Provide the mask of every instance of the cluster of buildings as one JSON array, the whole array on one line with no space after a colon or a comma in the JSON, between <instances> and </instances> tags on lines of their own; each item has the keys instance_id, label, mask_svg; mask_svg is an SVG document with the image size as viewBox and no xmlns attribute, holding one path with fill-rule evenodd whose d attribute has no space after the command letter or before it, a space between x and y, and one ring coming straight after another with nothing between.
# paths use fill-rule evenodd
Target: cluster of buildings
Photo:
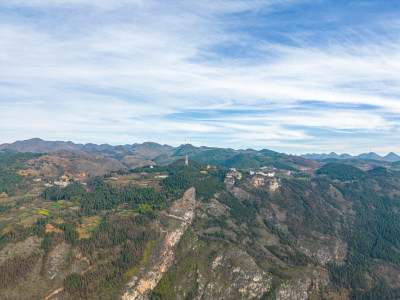
<instances>
[{"instance_id":1,"label":"cluster of buildings","mask_svg":"<svg viewBox=\"0 0 400 300\"><path fill-rule=\"evenodd\" d=\"M261 175L263 176L272 178L275 177L276 173L274 172L270 172L266 173L262 172L258 172L250 171L250 175Z\"/></svg>"},{"instance_id":2,"label":"cluster of buildings","mask_svg":"<svg viewBox=\"0 0 400 300\"><path fill-rule=\"evenodd\" d=\"M66 175L62 175L58 181L50 182L52 181L46 182L42 185L45 187L49 187L56 186L64 187L68 186L71 182L70 179L74 179L71 177L71 178ZM36 182L42 182L42 178L34 178L33 181Z\"/></svg>"}]
</instances>

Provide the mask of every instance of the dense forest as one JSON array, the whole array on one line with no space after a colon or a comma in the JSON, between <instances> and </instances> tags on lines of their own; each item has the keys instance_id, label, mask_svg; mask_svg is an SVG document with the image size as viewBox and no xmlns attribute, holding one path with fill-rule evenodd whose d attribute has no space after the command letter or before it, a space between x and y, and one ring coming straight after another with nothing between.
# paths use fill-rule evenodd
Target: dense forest
<instances>
[{"instance_id":1,"label":"dense forest","mask_svg":"<svg viewBox=\"0 0 400 300\"><path fill-rule=\"evenodd\" d=\"M145 188L131 185L123 187L116 187L109 183L104 182L104 178L100 177L95 177L88 182L88 191L79 183L74 183L64 188L54 186L46 189L43 193L43 198L55 201L62 200L67 200L79 203L81 207L82 214L89 215L101 211L113 209L125 203L130 208L142 213L151 214L155 211L163 209L169 202L182 196L184 191L190 187L194 186L198 197L208 201L218 190L224 189L223 180L227 171L223 169L213 170L206 174L199 173L199 169L205 166L201 164L197 164L184 168L181 161L172 165L163 167L151 168L146 167L133 170L130 172L143 173L153 173L166 172L170 175L161 181L161 189L149 188ZM127 172L120 171L118 174L126 174Z\"/></svg>"},{"instance_id":2,"label":"dense forest","mask_svg":"<svg viewBox=\"0 0 400 300\"><path fill-rule=\"evenodd\" d=\"M14 196L17 189L19 188L23 188L24 177L18 174L17 175L17 171L23 167L23 163L30 159L39 157L39 154L25 153L17 153L10 152L6 153L0 153L0 194L5 193L10 196Z\"/></svg>"},{"instance_id":3,"label":"dense forest","mask_svg":"<svg viewBox=\"0 0 400 300\"><path fill-rule=\"evenodd\" d=\"M349 253L345 267L332 266L331 273L333 280L337 284L351 289L353 299L392 299L400 296L400 291L390 289L378 273L370 271L376 261L385 261L398 265L400 261L399 247L400 243L400 220L398 212L400 207L400 196L389 197L391 188L398 189L396 183L399 179L399 175L388 172L382 168L377 168L358 177L357 183L335 183L335 187L350 201L356 204L353 207L356 212L356 217L354 223L351 227L346 228L345 235L349 244ZM381 182L382 191L378 191L374 188L375 182ZM372 285L368 281L367 274L374 277Z\"/></svg>"},{"instance_id":4,"label":"dense forest","mask_svg":"<svg viewBox=\"0 0 400 300\"><path fill-rule=\"evenodd\" d=\"M224 149L216 149L202 152L195 154L190 157L193 160L197 161L210 163L217 164L221 166L232 168L244 169L253 168L258 168L267 165L277 168L281 169L290 170L297 170L290 165L290 163L292 158L288 157L287 155L268 150L262 150L257 153L242 153L236 154L231 152ZM295 163L300 163L302 166L302 160L297 159Z\"/></svg>"},{"instance_id":5,"label":"dense forest","mask_svg":"<svg viewBox=\"0 0 400 300\"><path fill-rule=\"evenodd\" d=\"M327 176L331 179L346 180L355 180L362 179L364 176L364 172L356 167L350 165L338 163L332 163L334 162L326 164L317 171L317 174L323 174Z\"/></svg>"}]
</instances>

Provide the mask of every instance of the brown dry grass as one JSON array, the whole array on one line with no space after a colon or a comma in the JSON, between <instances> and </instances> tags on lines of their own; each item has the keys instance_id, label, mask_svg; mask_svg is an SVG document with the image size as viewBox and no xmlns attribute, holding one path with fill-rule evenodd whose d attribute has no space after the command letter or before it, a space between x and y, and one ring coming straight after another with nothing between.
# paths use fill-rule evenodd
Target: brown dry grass
<instances>
[{"instance_id":1,"label":"brown dry grass","mask_svg":"<svg viewBox=\"0 0 400 300\"><path fill-rule=\"evenodd\" d=\"M26 226L24 227L30 226L37 222L38 219L42 217L38 215L32 215L34 216L30 216L22 219L20 223L21 225Z\"/></svg>"},{"instance_id":2,"label":"brown dry grass","mask_svg":"<svg viewBox=\"0 0 400 300\"><path fill-rule=\"evenodd\" d=\"M142 178L141 174L133 173L132 174L122 175L116 175L117 179L119 180L108 179L107 181L114 185L119 186L123 186L130 185L130 184L142 187L153 187L157 189L157 190L161 189L160 180L162 179L158 178L154 178L154 177L146 179Z\"/></svg>"},{"instance_id":3,"label":"brown dry grass","mask_svg":"<svg viewBox=\"0 0 400 300\"><path fill-rule=\"evenodd\" d=\"M30 175L34 176L38 176L40 175L40 171L39 170L31 169L28 169L24 170L19 170L18 169L17 174L24 176Z\"/></svg>"},{"instance_id":4,"label":"brown dry grass","mask_svg":"<svg viewBox=\"0 0 400 300\"><path fill-rule=\"evenodd\" d=\"M77 227L76 231L77 231L79 235L79 239L87 238L91 238L90 237L95 228L100 224L101 218L100 216L94 216L90 217L84 217L82 221L82 224Z\"/></svg>"},{"instance_id":5,"label":"brown dry grass","mask_svg":"<svg viewBox=\"0 0 400 300\"><path fill-rule=\"evenodd\" d=\"M4 228L2 232L1 231L2 235L3 235L11 231L13 227L10 225L8 225L8 226Z\"/></svg>"},{"instance_id":6,"label":"brown dry grass","mask_svg":"<svg viewBox=\"0 0 400 300\"><path fill-rule=\"evenodd\" d=\"M60 233L63 231L59 229L54 227L54 226L48 223L47 225L46 223L46 228L45 232L48 233L54 232L56 233Z\"/></svg>"}]
</instances>

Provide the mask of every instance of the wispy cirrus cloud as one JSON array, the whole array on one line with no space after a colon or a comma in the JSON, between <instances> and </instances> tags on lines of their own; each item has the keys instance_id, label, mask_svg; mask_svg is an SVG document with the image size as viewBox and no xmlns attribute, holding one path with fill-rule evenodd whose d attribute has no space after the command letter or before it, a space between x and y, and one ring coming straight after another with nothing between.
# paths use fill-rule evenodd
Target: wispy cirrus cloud
<instances>
[{"instance_id":1,"label":"wispy cirrus cloud","mask_svg":"<svg viewBox=\"0 0 400 300\"><path fill-rule=\"evenodd\" d=\"M283 1L105 1L72 0L68 1L23 0L11 1L5 0L0 3L0 125L0 141L8 142L33 136L96 142L125 143L149 140L180 143L186 138L202 143L233 147L272 147L280 151L300 152L305 148L320 150L328 144L335 151L360 151L373 142L379 143L380 148L400 146L391 139L399 132L400 108L400 39L397 34L399 23L394 13L400 7L392 4L384 6L378 1L337 2ZM350 4L359 12L349 18L347 10Z\"/></svg>"}]
</instances>

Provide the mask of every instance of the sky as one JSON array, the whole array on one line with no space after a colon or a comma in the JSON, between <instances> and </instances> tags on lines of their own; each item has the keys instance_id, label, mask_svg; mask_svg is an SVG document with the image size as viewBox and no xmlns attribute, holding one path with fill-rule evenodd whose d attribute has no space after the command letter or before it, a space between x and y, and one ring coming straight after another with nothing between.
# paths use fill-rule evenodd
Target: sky
<instances>
[{"instance_id":1,"label":"sky","mask_svg":"<svg viewBox=\"0 0 400 300\"><path fill-rule=\"evenodd\" d=\"M400 154L400 0L185 0L0 0L0 143L39 137L48 140L69 140L82 143L130 144L151 141L175 146L187 142L200 146L265 149L294 154L330 152L357 154L372 151L382 155L392 151Z\"/></svg>"}]
</instances>

